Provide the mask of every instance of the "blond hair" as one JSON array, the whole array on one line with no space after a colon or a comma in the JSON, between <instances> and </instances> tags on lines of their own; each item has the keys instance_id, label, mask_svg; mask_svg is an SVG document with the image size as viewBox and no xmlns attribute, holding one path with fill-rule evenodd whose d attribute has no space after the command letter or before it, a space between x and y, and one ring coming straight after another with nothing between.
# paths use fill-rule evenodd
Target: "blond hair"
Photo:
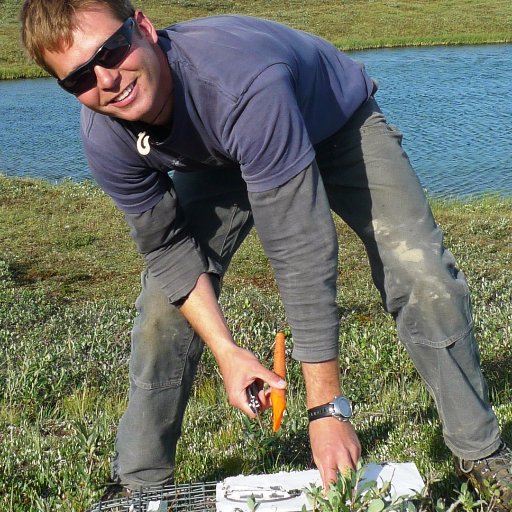
<instances>
[{"instance_id":1,"label":"blond hair","mask_svg":"<svg viewBox=\"0 0 512 512\"><path fill-rule=\"evenodd\" d=\"M81 11L100 6L107 6L116 18L123 21L134 14L134 8L129 0L25 0L21 12L21 30L22 42L30 57L40 66L55 77L55 73L45 61L44 56L44 51L57 51L63 47L69 47L73 42L72 34L76 28L76 13Z\"/></svg>"}]
</instances>

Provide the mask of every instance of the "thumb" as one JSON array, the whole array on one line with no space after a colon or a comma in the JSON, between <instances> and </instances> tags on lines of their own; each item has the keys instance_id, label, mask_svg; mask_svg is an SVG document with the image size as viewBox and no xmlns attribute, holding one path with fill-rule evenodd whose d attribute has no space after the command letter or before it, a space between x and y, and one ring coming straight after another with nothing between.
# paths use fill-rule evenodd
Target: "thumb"
<instances>
[{"instance_id":1,"label":"thumb","mask_svg":"<svg viewBox=\"0 0 512 512\"><path fill-rule=\"evenodd\" d=\"M264 381L271 387L279 389L286 389L287 385L286 381L281 377L275 373L269 370L266 370L265 375L261 375L260 378Z\"/></svg>"}]
</instances>

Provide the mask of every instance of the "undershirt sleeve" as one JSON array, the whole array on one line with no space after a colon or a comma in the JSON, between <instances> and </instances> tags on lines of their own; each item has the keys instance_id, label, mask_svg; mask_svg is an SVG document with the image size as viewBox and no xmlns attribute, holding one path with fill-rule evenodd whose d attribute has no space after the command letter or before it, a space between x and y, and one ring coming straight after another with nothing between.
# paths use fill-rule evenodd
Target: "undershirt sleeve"
<instances>
[{"instance_id":1,"label":"undershirt sleeve","mask_svg":"<svg viewBox=\"0 0 512 512\"><path fill-rule=\"evenodd\" d=\"M130 228L131 234L150 272L157 280L169 299L170 303L178 303L190 293L195 286L200 275L205 272L216 273L214 266L210 265L195 239L191 235L188 230L184 215L179 206L175 190L171 186L156 205L150 209L138 214L125 213L125 217Z\"/></svg>"},{"instance_id":2,"label":"undershirt sleeve","mask_svg":"<svg viewBox=\"0 0 512 512\"><path fill-rule=\"evenodd\" d=\"M249 197L253 211L254 222L264 249L273 267L294 340L293 357L302 362L321 362L335 358L338 354L339 321L336 301L336 286L338 251L337 237L328 202L316 163L314 163L283 185L275 189L263 192L250 192Z\"/></svg>"}]
</instances>

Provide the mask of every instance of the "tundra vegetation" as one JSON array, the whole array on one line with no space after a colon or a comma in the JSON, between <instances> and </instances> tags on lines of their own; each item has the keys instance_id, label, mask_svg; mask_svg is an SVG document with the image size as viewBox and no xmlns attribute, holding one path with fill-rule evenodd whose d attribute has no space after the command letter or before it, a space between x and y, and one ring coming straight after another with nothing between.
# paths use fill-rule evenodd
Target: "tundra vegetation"
<instances>
[{"instance_id":1,"label":"tundra vegetation","mask_svg":"<svg viewBox=\"0 0 512 512\"><path fill-rule=\"evenodd\" d=\"M57 186L37 180L0 177L1 208L0 303L0 511L82 511L101 495L101 486L107 479L117 423L126 403L130 334L141 264L122 217L110 201L94 184L65 182ZM366 257L361 243L343 223L336 219L340 240L338 305L341 322L340 342L343 388L355 403L354 423L362 441L364 462L414 461L429 484L427 500L443 499L447 505L459 500L462 489L474 504L478 499L463 488L453 473L450 453L444 445L435 407L396 336L393 321L382 310L380 299L371 282ZM287 331L287 411L280 430L273 434L270 412L263 417L263 429L227 404L220 376L210 351L205 351L186 416L178 457L176 482L214 481L236 474L311 468L303 385L298 364L290 359L291 339ZM472 288L476 332L480 342L483 368L505 439L512 442L512 375L511 352L512 326L512 267L510 263L512 227L512 198L486 197L469 200L433 200L433 209L451 247ZM237 342L255 352L270 368L277 325L287 325L272 273L255 233L251 233L237 254L225 279L222 304Z\"/></svg>"},{"instance_id":2,"label":"tundra vegetation","mask_svg":"<svg viewBox=\"0 0 512 512\"><path fill-rule=\"evenodd\" d=\"M98 499L108 475L117 424L126 404L130 335L142 261L135 251L122 215L92 182L51 184L41 180L9 178L0 174L0 487L0 511L83 511ZM491 510L493 503L483 503L456 478L433 403L396 336L393 321L385 314L370 278L366 257L360 242L341 221L335 219L340 241L338 306L341 322L340 345L343 388L355 403L354 423L362 441L364 462L414 461L429 486L413 506L425 510ZM320 34L344 49L413 45L509 42L512 32L512 3L508 0L384 0L251 2L200 0L166 2L151 0L140 3L158 26L191 17L233 12L267 17ZM287 330L287 411L280 430L273 434L270 413L263 418L263 429L227 405L219 373L211 354L205 351L186 416L177 462L176 483L219 480L231 475L311 468L300 366L289 358L292 339ZM491 399L507 441L512 443L512 311L512 266L510 261L512 232L512 197L488 196L461 200L432 198L433 211L445 233L446 244L453 251L471 286L476 331L480 344L483 371L488 381ZM287 324L271 270L255 233L251 233L237 254L224 283L222 305L237 342L255 352L270 368L276 327ZM26 60L19 45L18 13L21 0L0 1L0 78L36 77L42 74ZM334 504L353 500L352 510L382 510L377 491L371 493L373 504L350 493L358 472L338 482L328 501L315 488L309 491L319 510L335 510Z\"/></svg>"}]
</instances>

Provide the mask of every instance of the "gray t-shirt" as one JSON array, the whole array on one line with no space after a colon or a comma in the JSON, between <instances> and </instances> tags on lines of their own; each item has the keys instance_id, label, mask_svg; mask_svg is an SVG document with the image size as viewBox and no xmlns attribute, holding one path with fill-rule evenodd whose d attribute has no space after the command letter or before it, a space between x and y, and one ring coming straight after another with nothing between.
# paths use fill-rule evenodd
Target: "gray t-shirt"
<instances>
[{"instance_id":1,"label":"gray t-shirt","mask_svg":"<svg viewBox=\"0 0 512 512\"><path fill-rule=\"evenodd\" d=\"M95 113L84 107L81 116L82 139L89 164L95 179L124 212L138 213L148 210L158 202L167 188L167 172L171 169L183 171L223 168L240 170L250 192L266 191L280 186L308 166L314 158L314 145L336 132L370 95L373 85L362 65L350 59L325 40L274 22L244 16L215 16L177 24L159 32L159 44L167 56L174 80L174 111L172 124L164 134L153 135L151 127L138 123L127 123Z\"/></svg>"}]
</instances>

